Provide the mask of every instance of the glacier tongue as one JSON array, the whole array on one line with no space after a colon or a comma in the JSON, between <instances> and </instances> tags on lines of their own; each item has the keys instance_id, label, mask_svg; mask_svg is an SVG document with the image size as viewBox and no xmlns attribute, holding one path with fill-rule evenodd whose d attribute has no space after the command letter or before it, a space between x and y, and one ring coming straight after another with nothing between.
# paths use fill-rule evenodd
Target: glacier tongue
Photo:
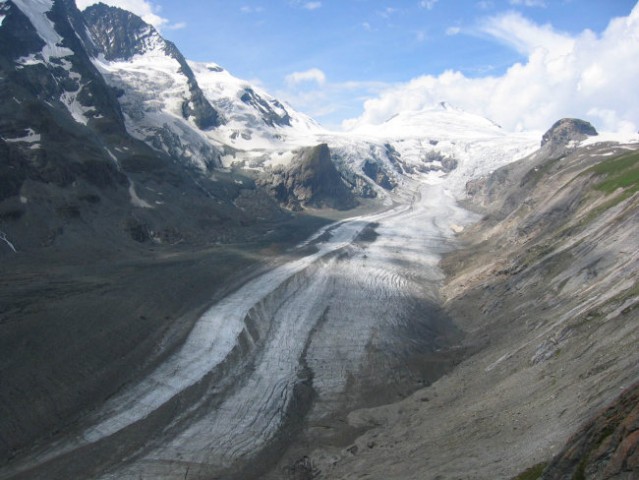
<instances>
[{"instance_id":1,"label":"glacier tongue","mask_svg":"<svg viewBox=\"0 0 639 480\"><path fill-rule=\"evenodd\" d=\"M45 468L47 462L64 462L70 453L94 447L102 452L126 443L126 457L119 458L100 479L133 478L150 474L159 479L183 478L184 474L224 474L243 468L264 449L281 440L292 424L307 415L315 421L333 413L337 405L347 408L366 388L405 388L407 382L423 382L423 372L406 370L412 354L447 349L454 334L446 320L437 316L438 285L443 277L437 266L439 256L454 246L454 230L475 218L457 205L442 179L433 174L406 181L399 204L384 211L352 218L326 227L298 248L298 259L282 261L216 303L198 321L183 346L148 375L110 399L103 408L83 420L87 428L75 438L63 439L20 465Z\"/></svg>"},{"instance_id":2,"label":"glacier tongue","mask_svg":"<svg viewBox=\"0 0 639 480\"><path fill-rule=\"evenodd\" d=\"M313 388L319 397L311 415L318 419L327 414L353 387L353 378L363 385L393 377L412 353L400 337L408 334L420 349L446 347L423 333L437 331L437 321L425 316L415 316L415 308L437 301L437 286L442 277L437 267L439 255L453 246L452 224L467 224L473 217L456 206L453 198L445 194L442 182L432 178L428 183L411 185L415 192L411 202L381 213L351 219L329 227L315 242L319 251L276 268L255 279L211 308L200 320L182 349L140 384L112 399L100 422L84 434L84 441L94 442L125 428L133 428L171 398L195 384L203 382L223 363L233 370L235 388L225 387L224 381L214 382L206 395L189 407L184 405L172 422L174 431L142 456L101 478L131 478L152 472L156 478L176 478L188 468L190 474L227 472L233 468L241 468L286 429L293 411L308 408L299 403L309 401L299 389ZM235 367L228 361L240 345L244 356ZM366 229L378 236L373 242L361 236Z\"/></svg>"}]
</instances>

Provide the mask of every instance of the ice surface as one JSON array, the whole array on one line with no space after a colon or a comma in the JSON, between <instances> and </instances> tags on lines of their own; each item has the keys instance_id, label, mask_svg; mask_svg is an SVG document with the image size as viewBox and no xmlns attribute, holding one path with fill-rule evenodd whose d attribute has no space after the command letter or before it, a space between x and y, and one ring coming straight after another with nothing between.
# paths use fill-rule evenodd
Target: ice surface
<instances>
[{"instance_id":1,"label":"ice surface","mask_svg":"<svg viewBox=\"0 0 639 480\"><path fill-rule=\"evenodd\" d=\"M329 253L345 246L355 237L361 228L361 221L344 222L335 231L332 239L324 244L318 252L277 268L247 284L241 289L218 303L205 314L196 325L180 351L161 366L139 385L109 402L104 420L86 432L84 436L88 441L96 441L105 436L109 435L146 416L183 390L199 381L226 358L238 341L238 337L245 326L244 320L250 309L276 290L289 279Z\"/></svg>"},{"instance_id":2,"label":"ice surface","mask_svg":"<svg viewBox=\"0 0 639 480\"><path fill-rule=\"evenodd\" d=\"M313 385L321 398L328 399L344 391L351 377L365 368L369 353L367 349L381 329L397 327L410 319L408 309L412 301L436 300L436 286L443 276L436 266L440 254L450 248L454 237L451 225L465 225L474 217L458 207L439 178L425 178L409 203L378 214L354 218L325 228L312 241L331 236L318 244L319 251L279 267L255 279L211 308L199 321L181 350L141 383L111 401L100 422L83 434L86 441L96 441L121 429L148 415L169 399L200 380L230 355L246 328L248 316L255 323L249 341L259 345L252 369L238 371L238 385L215 407L189 421L186 427L135 463L103 478L134 478L152 463L168 465L177 457L182 462L209 463L226 468L241 458L245 460L270 442L286 421L304 358L313 372ZM364 249L355 240L362 229L372 223L377 224L378 238ZM338 257L329 253L340 251Z\"/></svg>"},{"instance_id":3,"label":"ice surface","mask_svg":"<svg viewBox=\"0 0 639 480\"><path fill-rule=\"evenodd\" d=\"M453 196L447 192L445 179L429 175L405 183L403 200L395 207L379 213L351 218L324 228L304 244L314 244L316 251L268 270L218 302L199 319L182 347L147 376L111 399L89 419L91 424L79 437L62 442L38 457L38 463L127 429L134 429L152 414L179 399L181 408L173 413L171 436L164 439L161 446L148 451L138 463L122 466L105 478L134 478L151 464L168 465L174 460L229 466L239 459L249 457L273 440L287 420L288 411L294 407L295 389L306 365L313 373L313 386L323 401L329 401L347 388L350 378L359 374L370 359L369 346L377 344L384 351L385 329L397 329L411 320L411 304L436 300L437 286L442 277L437 265L440 254L450 248L454 239L453 226L463 226L473 219L469 213L457 207ZM357 238L363 229L373 224L378 237L364 247ZM188 401L192 386L204 394ZM201 408L208 402L215 402L215 408ZM138 196L131 184L132 199Z\"/></svg>"}]
</instances>

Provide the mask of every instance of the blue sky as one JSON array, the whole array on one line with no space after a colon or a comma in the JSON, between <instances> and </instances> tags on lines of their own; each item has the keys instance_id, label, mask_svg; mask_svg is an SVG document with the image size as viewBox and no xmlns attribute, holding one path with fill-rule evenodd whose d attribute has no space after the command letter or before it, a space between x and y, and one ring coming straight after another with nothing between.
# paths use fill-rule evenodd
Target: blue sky
<instances>
[{"instance_id":1,"label":"blue sky","mask_svg":"<svg viewBox=\"0 0 639 480\"><path fill-rule=\"evenodd\" d=\"M613 18L630 16L636 0L267 0L105 0L143 14L158 26L165 37L175 42L186 57L192 60L216 62L236 76L258 83L268 91L329 126L338 127L346 120L361 117L366 113L365 101L383 98L387 93L409 85L417 79L432 78L438 80L439 95L447 95L442 89L443 75L455 71L464 81L500 78L510 75L514 65L529 65L537 43L551 52L571 39L579 42L593 36L602 42ZM495 118L513 129L540 127L532 121L520 123ZM619 113L617 124L624 119L635 127L639 119ZM583 68L589 68L586 59L579 57ZM605 107L591 104L587 111ZM79 6L94 0L79 0ZM440 98L455 104L455 98ZM460 107L468 109L463 98ZM490 114L492 109L476 113Z\"/></svg>"}]
</instances>

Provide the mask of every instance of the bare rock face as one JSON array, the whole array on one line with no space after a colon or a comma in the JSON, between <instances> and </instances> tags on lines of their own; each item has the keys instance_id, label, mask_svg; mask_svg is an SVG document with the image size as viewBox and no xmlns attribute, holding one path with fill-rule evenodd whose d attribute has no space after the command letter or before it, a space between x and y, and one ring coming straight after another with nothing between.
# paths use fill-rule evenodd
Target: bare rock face
<instances>
[{"instance_id":1,"label":"bare rock face","mask_svg":"<svg viewBox=\"0 0 639 480\"><path fill-rule=\"evenodd\" d=\"M340 210L345 210L355 207L357 203L352 193L345 184L330 157L330 151L326 144L302 150L289 166L273 170L270 175L258 182L267 188L278 201L293 210L299 210L304 207L321 208L325 207Z\"/></svg>"},{"instance_id":2,"label":"bare rock face","mask_svg":"<svg viewBox=\"0 0 639 480\"><path fill-rule=\"evenodd\" d=\"M570 118L565 118L556 122L542 137L541 146L550 153L554 153L560 155L567 149L569 149L572 143L579 142L591 136L597 136L599 132L588 122L583 120Z\"/></svg>"},{"instance_id":3,"label":"bare rock face","mask_svg":"<svg viewBox=\"0 0 639 480\"><path fill-rule=\"evenodd\" d=\"M282 104L278 100L273 100L270 102L263 98L250 87L246 87L241 97L242 102L252 107L261 114L264 123L272 127L276 126L285 127L291 127L291 117Z\"/></svg>"},{"instance_id":4,"label":"bare rock face","mask_svg":"<svg viewBox=\"0 0 639 480\"><path fill-rule=\"evenodd\" d=\"M396 183L388 174L382 166L375 162L368 160L363 164L363 172L377 184L386 190L392 190L396 187Z\"/></svg>"},{"instance_id":5,"label":"bare rock face","mask_svg":"<svg viewBox=\"0 0 639 480\"><path fill-rule=\"evenodd\" d=\"M596 130L590 123L579 119L565 118L558 121L543 135L541 145L542 147L548 143L561 144L565 144L571 141L579 141L583 140L589 136L596 136L599 134Z\"/></svg>"},{"instance_id":6,"label":"bare rock face","mask_svg":"<svg viewBox=\"0 0 639 480\"><path fill-rule=\"evenodd\" d=\"M555 479L566 480L578 478L586 479L593 478L639 479L639 385L635 385L619 397L617 401L603 411L572 437L562 451L545 470L541 478L545 480Z\"/></svg>"}]
</instances>

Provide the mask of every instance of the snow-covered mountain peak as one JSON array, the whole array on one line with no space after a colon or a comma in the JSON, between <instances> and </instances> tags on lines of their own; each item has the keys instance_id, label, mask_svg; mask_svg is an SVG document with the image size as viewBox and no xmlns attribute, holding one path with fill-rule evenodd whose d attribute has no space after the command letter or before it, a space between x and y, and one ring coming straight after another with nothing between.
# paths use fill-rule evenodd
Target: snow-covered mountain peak
<instances>
[{"instance_id":1,"label":"snow-covered mountain peak","mask_svg":"<svg viewBox=\"0 0 639 480\"><path fill-rule=\"evenodd\" d=\"M491 120L476 114L470 113L444 102L440 102L420 109L397 113L383 123L375 125L360 125L350 131L343 134L345 138L357 138L362 142L377 146L376 151L381 152L377 157L388 170L399 164L403 173L424 173L433 172L438 175L446 175L447 185L454 194L462 196L465 183L471 178L486 174L499 167L530 154L539 147L541 132L523 133L514 133L505 131Z\"/></svg>"},{"instance_id":2,"label":"snow-covered mountain peak","mask_svg":"<svg viewBox=\"0 0 639 480\"><path fill-rule=\"evenodd\" d=\"M127 129L132 136L144 141L155 149L166 153L172 157L196 165L202 169L208 169L218 164L219 155L216 147L204 133L221 125L225 120L205 97L188 63L174 44L166 40L151 26L129 11L96 3L83 11L83 16L99 54L94 57L94 63L110 85L122 93L119 100L125 116Z\"/></svg>"},{"instance_id":3,"label":"snow-covered mountain peak","mask_svg":"<svg viewBox=\"0 0 639 480\"><path fill-rule=\"evenodd\" d=\"M226 124L217 129L216 136L221 143L229 143L236 148L244 149L263 148L280 148L283 142L314 134L325 133L324 129L310 117L297 111L275 98L259 87L236 77L214 62L188 62L205 96L227 120Z\"/></svg>"},{"instance_id":4,"label":"snow-covered mountain peak","mask_svg":"<svg viewBox=\"0 0 639 480\"><path fill-rule=\"evenodd\" d=\"M357 126L351 133L378 137L399 138L422 137L427 136L435 140L448 139L457 137L466 138L471 137L476 138L498 136L507 134L498 125L486 118L455 107L445 102L442 102L416 110L404 111L394 115L381 124L374 125L370 124Z\"/></svg>"},{"instance_id":5,"label":"snow-covered mountain peak","mask_svg":"<svg viewBox=\"0 0 639 480\"><path fill-rule=\"evenodd\" d=\"M261 152L287 149L289 145L312 145L313 141L300 140L323 130L315 121L284 104L249 82L237 78L215 63L188 62L173 43L165 40L156 30L134 14L118 8L97 4L84 10L83 15L100 54L95 56L94 63L112 86L122 92L120 103L125 114L127 128L133 136L174 157L204 169L217 165L227 147L242 156L241 151Z\"/></svg>"}]
</instances>

